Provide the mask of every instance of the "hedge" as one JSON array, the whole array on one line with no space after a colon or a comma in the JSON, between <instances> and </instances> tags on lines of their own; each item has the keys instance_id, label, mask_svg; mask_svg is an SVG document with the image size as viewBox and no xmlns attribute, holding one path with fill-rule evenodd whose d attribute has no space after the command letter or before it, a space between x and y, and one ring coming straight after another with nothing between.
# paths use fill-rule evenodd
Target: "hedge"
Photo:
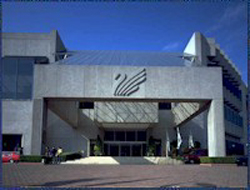
<instances>
[{"instance_id":1,"label":"hedge","mask_svg":"<svg viewBox=\"0 0 250 190\"><path fill-rule=\"evenodd\" d=\"M231 164L235 163L236 159L236 157L234 156L229 156L227 157L200 157L200 163L218 163Z\"/></svg>"},{"instance_id":2,"label":"hedge","mask_svg":"<svg viewBox=\"0 0 250 190\"><path fill-rule=\"evenodd\" d=\"M20 158L20 162L41 162L43 157L45 156L42 155L21 155ZM76 152L77 153L69 152L64 152L66 153L62 153L61 157L61 161L64 161L78 159L82 157L82 155L80 153Z\"/></svg>"},{"instance_id":3,"label":"hedge","mask_svg":"<svg viewBox=\"0 0 250 190\"><path fill-rule=\"evenodd\" d=\"M21 155L20 158L20 162L41 162L42 158L42 156L38 155Z\"/></svg>"}]
</instances>

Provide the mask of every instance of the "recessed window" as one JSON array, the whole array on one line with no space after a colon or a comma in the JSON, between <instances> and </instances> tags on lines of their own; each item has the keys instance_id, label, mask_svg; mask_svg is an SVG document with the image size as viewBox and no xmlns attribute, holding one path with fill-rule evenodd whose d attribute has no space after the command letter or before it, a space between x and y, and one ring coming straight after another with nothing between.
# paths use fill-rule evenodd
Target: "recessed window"
<instances>
[{"instance_id":1,"label":"recessed window","mask_svg":"<svg viewBox=\"0 0 250 190\"><path fill-rule=\"evenodd\" d=\"M159 110L171 110L171 103L164 103L160 102L159 105Z\"/></svg>"},{"instance_id":2,"label":"recessed window","mask_svg":"<svg viewBox=\"0 0 250 190\"><path fill-rule=\"evenodd\" d=\"M94 102L80 102L79 105L79 109L94 109Z\"/></svg>"},{"instance_id":3,"label":"recessed window","mask_svg":"<svg viewBox=\"0 0 250 190\"><path fill-rule=\"evenodd\" d=\"M6 135L8 134L4 135L6 134L2 135L2 151L14 151L16 149L21 147L21 141L22 135Z\"/></svg>"}]
</instances>

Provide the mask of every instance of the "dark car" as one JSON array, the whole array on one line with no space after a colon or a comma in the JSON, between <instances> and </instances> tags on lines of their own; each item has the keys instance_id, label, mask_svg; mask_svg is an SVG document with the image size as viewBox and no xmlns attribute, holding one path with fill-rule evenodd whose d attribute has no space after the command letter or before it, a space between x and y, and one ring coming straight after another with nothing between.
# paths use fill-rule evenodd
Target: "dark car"
<instances>
[{"instance_id":1,"label":"dark car","mask_svg":"<svg viewBox=\"0 0 250 190\"><path fill-rule=\"evenodd\" d=\"M185 163L189 163L193 164L196 163L200 163L200 157L203 156L207 156L207 150L203 149L199 149L195 150L192 150L189 154L185 155L184 156L184 161Z\"/></svg>"},{"instance_id":2,"label":"dark car","mask_svg":"<svg viewBox=\"0 0 250 190\"><path fill-rule=\"evenodd\" d=\"M237 157L236 160L236 164L239 166L247 166L248 164L248 157L246 156L240 156L242 157Z\"/></svg>"}]
</instances>

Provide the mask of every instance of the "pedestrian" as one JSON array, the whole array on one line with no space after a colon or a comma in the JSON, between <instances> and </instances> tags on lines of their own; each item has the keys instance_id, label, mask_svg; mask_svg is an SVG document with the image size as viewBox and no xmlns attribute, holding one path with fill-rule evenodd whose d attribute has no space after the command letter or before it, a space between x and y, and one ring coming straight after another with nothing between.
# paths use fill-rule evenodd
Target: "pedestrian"
<instances>
[{"instance_id":1,"label":"pedestrian","mask_svg":"<svg viewBox=\"0 0 250 190\"><path fill-rule=\"evenodd\" d=\"M63 153L62 147L58 147L56 154L57 165L58 163L59 165L61 161L61 157L62 151Z\"/></svg>"},{"instance_id":2,"label":"pedestrian","mask_svg":"<svg viewBox=\"0 0 250 190\"><path fill-rule=\"evenodd\" d=\"M49 157L50 155L50 150L48 146L46 146L45 149L45 157Z\"/></svg>"},{"instance_id":3,"label":"pedestrian","mask_svg":"<svg viewBox=\"0 0 250 190\"><path fill-rule=\"evenodd\" d=\"M52 164L55 164L56 162L56 155L57 149L55 147L52 147L51 151L50 149L50 156L52 159Z\"/></svg>"}]
</instances>

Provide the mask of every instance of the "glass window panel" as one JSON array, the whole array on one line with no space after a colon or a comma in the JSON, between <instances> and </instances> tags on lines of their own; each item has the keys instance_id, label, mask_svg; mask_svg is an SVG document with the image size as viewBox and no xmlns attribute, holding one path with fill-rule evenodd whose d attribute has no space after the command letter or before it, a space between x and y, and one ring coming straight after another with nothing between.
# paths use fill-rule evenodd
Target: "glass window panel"
<instances>
[{"instance_id":1,"label":"glass window panel","mask_svg":"<svg viewBox=\"0 0 250 190\"><path fill-rule=\"evenodd\" d=\"M112 131L105 131L105 133L104 140L107 141L114 141L114 132Z\"/></svg>"},{"instance_id":2,"label":"glass window panel","mask_svg":"<svg viewBox=\"0 0 250 190\"><path fill-rule=\"evenodd\" d=\"M109 145L108 144L104 144L104 155L107 156L109 155Z\"/></svg>"},{"instance_id":3,"label":"glass window panel","mask_svg":"<svg viewBox=\"0 0 250 190\"><path fill-rule=\"evenodd\" d=\"M136 135L135 131L127 131L126 134L126 141L135 141L136 139Z\"/></svg>"},{"instance_id":4,"label":"glass window panel","mask_svg":"<svg viewBox=\"0 0 250 190\"><path fill-rule=\"evenodd\" d=\"M17 98L20 99L31 99L32 95L32 91L33 75L33 67L34 59L32 58L21 58L19 59L18 68L18 75Z\"/></svg>"},{"instance_id":5,"label":"glass window panel","mask_svg":"<svg viewBox=\"0 0 250 190\"><path fill-rule=\"evenodd\" d=\"M139 141L146 141L146 131L138 131L137 136L138 134L137 139Z\"/></svg>"},{"instance_id":6,"label":"glass window panel","mask_svg":"<svg viewBox=\"0 0 250 190\"><path fill-rule=\"evenodd\" d=\"M10 99L16 99L16 95L17 81L17 66L18 62L17 58L3 58L3 87L2 85L3 98Z\"/></svg>"},{"instance_id":7,"label":"glass window panel","mask_svg":"<svg viewBox=\"0 0 250 190\"><path fill-rule=\"evenodd\" d=\"M110 145L110 156L119 156L119 146L117 145Z\"/></svg>"},{"instance_id":8,"label":"glass window panel","mask_svg":"<svg viewBox=\"0 0 250 190\"><path fill-rule=\"evenodd\" d=\"M123 131L117 131L115 137L117 142L118 141L125 141L125 132Z\"/></svg>"}]
</instances>

